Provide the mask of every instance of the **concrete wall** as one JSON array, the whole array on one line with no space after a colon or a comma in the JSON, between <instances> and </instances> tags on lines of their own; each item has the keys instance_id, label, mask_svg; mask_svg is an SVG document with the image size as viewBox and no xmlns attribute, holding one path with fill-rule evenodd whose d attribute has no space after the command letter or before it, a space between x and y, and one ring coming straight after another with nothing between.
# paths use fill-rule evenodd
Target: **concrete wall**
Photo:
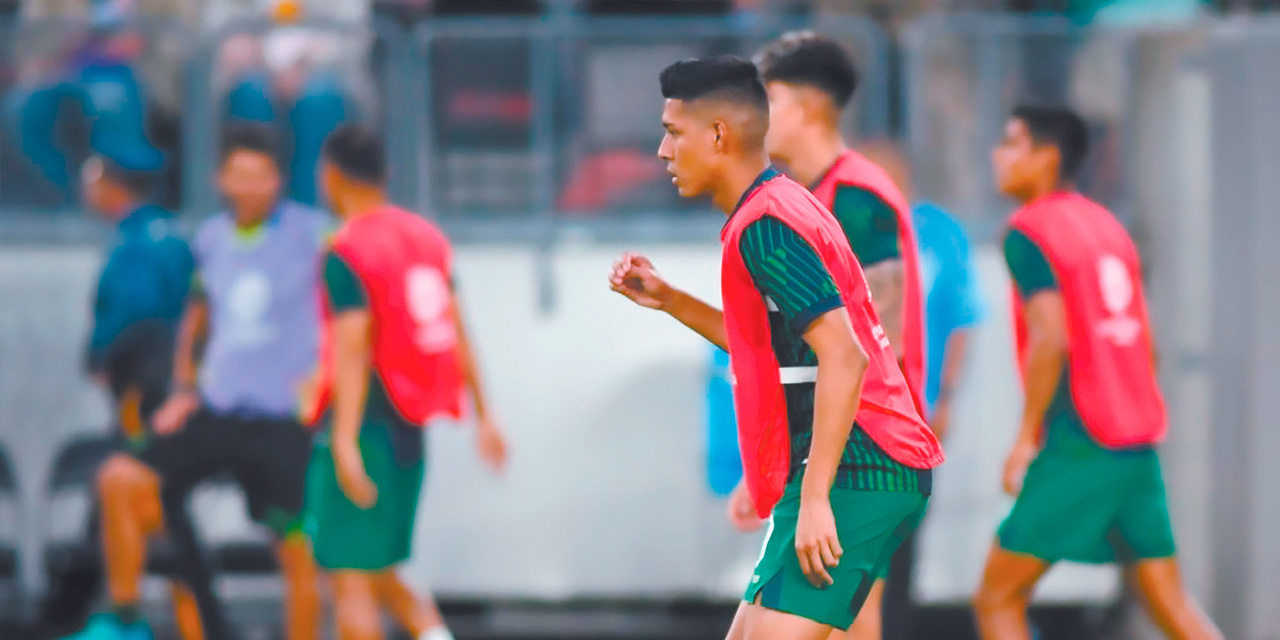
<instances>
[{"instance_id":1,"label":"concrete wall","mask_svg":"<svg viewBox=\"0 0 1280 640\"><path fill-rule=\"evenodd\" d=\"M739 596L757 554L760 537L733 533L724 518L724 505L708 488L705 469L707 345L672 319L637 308L607 290L605 274L622 247L567 246L554 252L551 271L557 305L547 314L539 311L532 250L476 246L460 248L458 259L460 287L498 414L511 435L512 464L505 478L494 478L478 464L468 430L443 424L431 431L429 481L419 519L418 553L405 572L414 581L454 595L535 597L699 595L728 598ZM80 373L79 358L99 254L95 247L65 246L54 248L4 248L0 262L0 439L14 456L26 495L24 519L27 584L39 586L38 553L44 516L39 492L54 450L74 434L104 428L107 407L102 396ZM963 601L972 592L995 527L1009 504L999 492L999 470L1011 439L1019 406L1004 301L1006 278L998 253L984 248L977 259L991 314L976 338L971 373L959 398L947 464L940 472L932 514L924 534L918 596L930 601ZM668 277L707 299L718 300L718 249L713 245L653 247L650 255ZM1114 593L1114 571L1061 567L1040 594L1052 600L1102 600Z\"/></svg>"}]
</instances>

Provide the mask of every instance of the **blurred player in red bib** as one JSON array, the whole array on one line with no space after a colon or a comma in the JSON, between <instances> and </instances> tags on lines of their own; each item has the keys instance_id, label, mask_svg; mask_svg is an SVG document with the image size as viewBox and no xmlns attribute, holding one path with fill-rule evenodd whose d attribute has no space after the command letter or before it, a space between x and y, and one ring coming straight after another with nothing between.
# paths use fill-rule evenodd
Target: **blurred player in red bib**
<instances>
[{"instance_id":1,"label":"blurred player in red bib","mask_svg":"<svg viewBox=\"0 0 1280 640\"><path fill-rule=\"evenodd\" d=\"M386 610L418 640L453 640L433 602L417 600L396 574L396 567L409 558L417 508L425 471L424 425L437 416L461 417L465 394L473 398L480 454L496 471L505 464L505 439L490 417L453 288L452 248L440 230L425 219L389 204L385 194L386 162L382 142L372 131L351 124L335 131L325 144L322 177L329 202L343 222L323 260L324 324L319 377L303 399L308 420L323 420L307 478L306 514L318 564L332 576L339 640L382 640L381 611Z\"/></svg>"},{"instance_id":2,"label":"blurred player in red bib","mask_svg":"<svg viewBox=\"0 0 1280 640\"><path fill-rule=\"evenodd\" d=\"M1138 253L1125 229L1105 208L1074 191L1070 184L1086 156L1087 127L1078 115L1064 108L1025 106L1016 108L992 157L999 190L1022 205L1011 219L1003 247L1014 285L1013 300L1019 359L1026 394L1021 427L1003 472L1004 489L1018 500L998 532L974 606L984 640L1031 640L1026 613L1037 582L1055 562L1122 563L1152 618L1170 639L1215 640L1222 637L1182 585L1157 447L1167 428L1164 402L1155 377L1155 358Z\"/></svg>"}]
</instances>

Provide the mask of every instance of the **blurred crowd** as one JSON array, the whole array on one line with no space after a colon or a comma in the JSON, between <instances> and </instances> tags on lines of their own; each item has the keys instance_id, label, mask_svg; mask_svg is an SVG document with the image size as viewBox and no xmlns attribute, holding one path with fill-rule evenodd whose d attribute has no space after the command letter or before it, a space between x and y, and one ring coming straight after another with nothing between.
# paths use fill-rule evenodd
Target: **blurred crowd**
<instances>
[{"instance_id":1,"label":"blurred crowd","mask_svg":"<svg viewBox=\"0 0 1280 640\"><path fill-rule=\"evenodd\" d=\"M246 120L273 124L288 141L286 163L289 195L304 203L316 202L315 165L322 139L342 122L384 118L376 72L386 56L375 37L317 25L361 25L378 16L406 28L441 15L544 15L561 10L591 15L721 15L747 25L770 13L853 14L875 18L892 38L903 21L927 12L1001 11L1066 16L1077 24L1189 19L1204 11L1262 10L1279 3L1267 0L668 0L0 0L0 124L0 207L11 209L67 209L76 203L75 169L94 151L128 167L160 174L155 200L172 209L183 208L184 130ZM495 83L512 85L504 90L455 92L447 109L473 119L481 137L512 123L513 137L521 137L520 121L531 114L528 78L500 78L517 72L508 61L528 57L527 48L517 43L499 52L487 42L494 65L472 65L469 74L492 67ZM586 159L568 168L558 200L562 209L592 209L654 175L632 150L590 149ZM211 123L186 122L184 105L194 96L212 96ZM205 78L205 70L213 91L193 94L192 78ZM462 121L447 123L444 137L466 126ZM450 64L434 72L448 77Z\"/></svg>"}]
</instances>

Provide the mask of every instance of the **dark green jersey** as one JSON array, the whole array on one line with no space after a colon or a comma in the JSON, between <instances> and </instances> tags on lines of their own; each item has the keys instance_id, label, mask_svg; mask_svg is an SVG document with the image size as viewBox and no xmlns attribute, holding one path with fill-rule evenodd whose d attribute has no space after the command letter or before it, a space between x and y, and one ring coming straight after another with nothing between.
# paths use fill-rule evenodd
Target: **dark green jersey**
<instances>
[{"instance_id":1,"label":"dark green jersey","mask_svg":"<svg viewBox=\"0 0 1280 640\"><path fill-rule=\"evenodd\" d=\"M1065 364L1054 396L1046 412L1043 422L1047 427L1046 446L1076 451L1084 456L1100 452L1117 453L1103 448L1093 441L1089 435L1075 406L1071 390L1069 364ZM1057 279L1050 264L1042 251L1033 241L1020 231L1010 230L1004 241L1004 255L1015 287L1022 298L1028 300L1037 293L1058 289Z\"/></svg>"},{"instance_id":2,"label":"dark green jersey","mask_svg":"<svg viewBox=\"0 0 1280 640\"><path fill-rule=\"evenodd\" d=\"M378 421L391 426L389 430L397 458L404 461L422 457L422 428L406 421L393 406L385 387L375 372L369 384L365 410L365 421ZM369 309L368 299L363 285L357 275L339 255L332 251L326 253L323 272L325 291L334 314L352 310Z\"/></svg>"},{"instance_id":3,"label":"dark green jersey","mask_svg":"<svg viewBox=\"0 0 1280 640\"><path fill-rule=\"evenodd\" d=\"M893 208L875 193L857 186L844 185L837 187L831 211L842 228L859 262L864 269L883 261L901 258L898 217Z\"/></svg>"},{"instance_id":4,"label":"dark green jersey","mask_svg":"<svg viewBox=\"0 0 1280 640\"><path fill-rule=\"evenodd\" d=\"M777 308L769 314L773 350L781 367L817 366L817 357L802 337L811 323L825 313L840 307L842 303L834 280L812 247L790 227L773 216L764 216L743 229L739 245L744 263L758 291ZM861 427L855 424L843 455L836 483L838 487L868 490L911 491L928 491L927 481L922 482L922 473L898 463L873 442ZM791 445L792 476L799 472L808 456L812 439L815 396L813 383L785 385L785 390Z\"/></svg>"}]
</instances>

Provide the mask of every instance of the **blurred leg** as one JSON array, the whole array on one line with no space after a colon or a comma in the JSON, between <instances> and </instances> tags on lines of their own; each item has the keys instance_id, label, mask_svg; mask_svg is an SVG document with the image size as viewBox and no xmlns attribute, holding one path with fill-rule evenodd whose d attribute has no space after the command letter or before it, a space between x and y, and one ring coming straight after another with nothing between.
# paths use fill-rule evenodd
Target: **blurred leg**
<instances>
[{"instance_id":1,"label":"blurred leg","mask_svg":"<svg viewBox=\"0 0 1280 640\"><path fill-rule=\"evenodd\" d=\"M203 640L204 633L197 603L193 594L185 585L178 581L172 581L170 591L174 606L175 624L182 640Z\"/></svg>"},{"instance_id":2,"label":"blurred leg","mask_svg":"<svg viewBox=\"0 0 1280 640\"><path fill-rule=\"evenodd\" d=\"M414 637L419 638L428 631L446 628L444 620L434 600L429 594L419 597L402 581L394 569L378 573L375 579L375 586L379 602L393 617L400 626Z\"/></svg>"},{"instance_id":3,"label":"blurred leg","mask_svg":"<svg viewBox=\"0 0 1280 640\"><path fill-rule=\"evenodd\" d=\"M729 631L725 640L746 640L746 611L749 606L747 602L742 602L736 612Z\"/></svg>"},{"instance_id":4,"label":"blurred leg","mask_svg":"<svg viewBox=\"0 0 1280 640\"><path fill-rule=\"evenodd\" d=\"M335 599L335 620L338 640L382 640L383 635L377 599L374 586L374 579L370 574L357 571L339 571L332 574L332 581Z\"/></svg>"},{"instance_id":5,"label":"blurred leg","mask_svg":"<svg viewBox=\"0 0 1280 640\"><path fill-rule=\"evenodd\" d=\"M287 640L317 640L320 636L321 614L321 602L319 586L320 575L314 560L309 540L302 534L294 532L277 545L277 553L286 586L285 605Z\"/></svg>"},{"instance_id":6,"label":"blurred leg","mask_svg":"<svg viewBox=\"0 0 1280 640\"><path fill-rule=\"evenodd\" d=\"M1153 621L1170 640L1222 640L1222 634L1186 590L1181 579L1179 565L1174 558L1140 561L1128 570L1138 591L1143 604Z\"/></svg>"},{"instance_id":7,"label":"blurred leg","mask_svg":"<svg viewBox=\"0 0 1280 640\"><path fill-rule=\"evenodd\" d=\"M1027 612L1035 585L1051 565L1037 558L1012 553L997 546L993 547L988 558L982 582L973 602L980 635L983 640L1032 640L1027 616Z\"/></svg>"},{"instance_id":8,"label":"blurred leg","mask_svg":"<svg viewBox=\"0 0 1280 640\"><path fill-rule=\"evenodd\" d=\"M231 637L224 611L213 589L214 576L203 547L200 543L187 504L191 485L181 486L167 483L161 489L161 500L167 539L172 546L177 564L176 576L186 586L199 613L198 617L202 624L205 640L225 640Z\"/></svg>"},{"instance_id":9,"label":"blurred leg","mask_svg":"<svg viewBox=\"0 0 1280 640\"><path fill-rule=\"evenodd\" d=\"M102 508L102 538L110 600L116 606L134 606L140 601L140 584L145 567L147 539L161 529L163 520L160 498L159 477L143 464L125 455L116 455L103 465L98 477L98 486Z\"/></svg>"}]
</instances>

